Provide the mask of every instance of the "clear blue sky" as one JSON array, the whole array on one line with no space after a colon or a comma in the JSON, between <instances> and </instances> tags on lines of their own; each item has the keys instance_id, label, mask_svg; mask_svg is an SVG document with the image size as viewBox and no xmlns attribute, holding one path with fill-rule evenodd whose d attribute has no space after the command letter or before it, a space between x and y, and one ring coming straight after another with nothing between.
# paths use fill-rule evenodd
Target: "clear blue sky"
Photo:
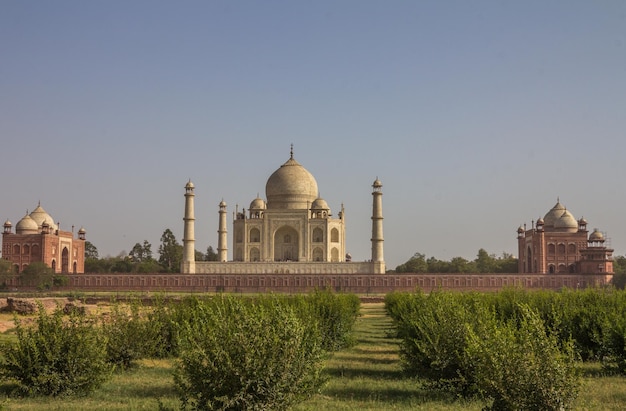
<instances>
[{"instance_id":1,"label":"clear blue sky","mask_svg":"<svg viewBox=\"0 0 626 411\"><path fill-rule=\"evenodd\" d=\"M321 193L336 214L345 203L348 249L357 261L370 258L372 183L377 176L383 182L385 257L391 269L418 252L441 259L459 256L472 260L480 247L493 254L517 253L516 228L545 214L558 199L578 218L584 216L592 227L606 232L617 255L626 254L626 5L625 1L169 1L0 1L0 98L1 174L0 219L16 222L39 202L66 229L83 226L102 256L128 252L136 242L151 241L155 255L162 232L169 227L181 241L185 183L190 177L196 186L196 241L198 250L217 245L218 203L224 198L232 212L236 203L245 208L258 193L263 197L268 176L289 158L289 144L294 144L295 158L315 176Z\"/></svg>"}]
</instances>

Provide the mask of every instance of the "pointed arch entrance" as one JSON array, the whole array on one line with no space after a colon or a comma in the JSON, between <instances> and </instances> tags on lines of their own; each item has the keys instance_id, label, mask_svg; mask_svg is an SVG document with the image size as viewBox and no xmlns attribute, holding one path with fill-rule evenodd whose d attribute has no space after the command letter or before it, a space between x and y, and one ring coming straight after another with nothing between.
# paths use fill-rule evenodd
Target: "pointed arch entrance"
<instances>
[{"instance_id":1,"label":"pointed arch entrance","mask_svg":"<svg viewBox=\"0 0 626 411\"><path fill-rule=\"evenodd\" d=\"M62 272L64 273L68 273L69 271L69 251L67 247L64 247L62 253Z\"/></svg>"},{"instance_id":2,"label":"pointed arch entrance","mask_svg":"<svg viewBox=\"0 0 626 411\"><path fill-rule=\"evenodd\" d=\"M287 226L283 226L275 232L274 239L274 261L299 261L299 234L294 228Z\"/></svg>"}]
</instances>

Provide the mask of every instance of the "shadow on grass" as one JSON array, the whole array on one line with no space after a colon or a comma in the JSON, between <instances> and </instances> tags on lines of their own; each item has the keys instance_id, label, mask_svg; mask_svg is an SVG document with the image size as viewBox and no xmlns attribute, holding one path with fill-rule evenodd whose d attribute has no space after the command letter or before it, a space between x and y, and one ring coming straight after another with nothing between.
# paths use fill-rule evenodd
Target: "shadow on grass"
<instances>
[{"instance_id":1,"label":"shadow on grass","mask_svg":"<svg viewBox=\"0 0 626 411\"><path fill-rule=\"evenodd\" d=\"M454 395L440 390L424 389L417 388L413 389L383 388L381 389L371 388L367 386L363 386L359 388L351 387L349 389L335 388L329 388L324 391L324 395L328 395L340 400L346 400L369 401L376 400L390 403L390 404L398 402L406 403L409 399L416 403L424 404L439 401L449 403L454 403L457 399Z\"/></svg>"},{"instance_id":2,"label":"shadow on grass","mask_svg":"<svg viewBox=\"0 0 626 411\"><path fill-rule=\"evenodd\" d=\"M328 367L323 371L327 375L334 378L345 378L349 379L356 378L369 378L379 380L396 380L404 378L406 375L404 371L400 369L387 370L373 369L367 366L361 367L356 367L352 365L349 367L344 367L340 366L332 367Z\"/></svg>"},{"instance_id":3,"label":"shadow on grass","mask_svg":"<svg viewBox=\"0 0 626 411\"><path fill-rule=\"evenodd\" d=\"M353 348L349 351L356 353L354 354L373 355L399 355L399 349L378 349L375 347L371 349L369 348L355 347L357 348Z\"/></svg>"}]
</instances>

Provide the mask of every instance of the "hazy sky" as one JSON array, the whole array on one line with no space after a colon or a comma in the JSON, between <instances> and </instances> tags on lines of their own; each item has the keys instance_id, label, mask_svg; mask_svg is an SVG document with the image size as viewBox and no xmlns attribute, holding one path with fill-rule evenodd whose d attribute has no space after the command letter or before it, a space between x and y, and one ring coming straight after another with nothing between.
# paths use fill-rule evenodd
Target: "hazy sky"
<instances>
[{"instance_id":1,"label":"hazy sky","mask_svg":"<svg viewBox=\"0 0 626 411\"><path fill-rule=\"evenodd\" d=\"M499 256L503 251L517 255L516 228L545 214L558 199L577 217L606 233L617 255L626 254L626 4L623 0L437 1L137 1L22 1L0 0L0 219L16 222L39 203L66 229L83 226L102 256L128 252L136 242L151 241L155 255L161 234L167 227L182 241L185 182L190 178L196 186L196 245L199 250L217 246L218 203L227 201L230 221L236 204L245 209L258 192L263 199L267 177L289 158L290 144L294 144L295 158L313 174L334 215L345 205L348 250L356 261L370 258L372 183L377 176L383 183L385 258L390 269L419 252L444 260L459 256L472 260L480 247Z\"/></svg>"}]
</instances>

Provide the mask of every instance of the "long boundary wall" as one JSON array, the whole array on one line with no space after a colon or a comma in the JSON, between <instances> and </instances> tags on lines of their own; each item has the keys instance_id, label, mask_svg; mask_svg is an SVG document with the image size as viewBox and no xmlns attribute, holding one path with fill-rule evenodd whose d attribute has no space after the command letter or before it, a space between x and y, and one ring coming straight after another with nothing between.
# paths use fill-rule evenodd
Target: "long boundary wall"
<instances>
[{"instance_id":1,"label":"long boundary wall","mask_svg":"<svg viewBox=\"0 0 626 411\"><path fill-rule=\"evenodd\" d=\"M470 290L485 291L496 291L508 287L520 287L530 289L549 289L601 287L610 284L613 275L537 275L515 274L368 274L361 275L321 274L302 275L286 274L156 274L77 274L68 276L69 281L68 286L57 288L61 290L96 291L179 292L210 292L263 293L267 292L284 293L298 293L311 291L317 289L329 289L339 292L347 292L361 294L380 294L395 291L411 291L419 288L425 291L440 289L466 291Z\"/></svg>"}]
</instances>

